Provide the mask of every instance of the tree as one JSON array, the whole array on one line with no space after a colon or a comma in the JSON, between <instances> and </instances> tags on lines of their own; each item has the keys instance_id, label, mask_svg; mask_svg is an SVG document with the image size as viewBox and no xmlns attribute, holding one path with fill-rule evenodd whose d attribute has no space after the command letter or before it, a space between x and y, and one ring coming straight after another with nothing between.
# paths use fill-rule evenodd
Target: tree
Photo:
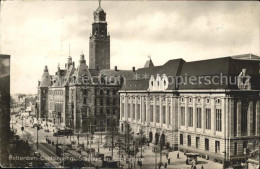
<instances>
[{"instance_id":1,"label":"tree","mask_svg":"<svg viewBox=\"0 0 260 169\"><path fill-rule=\"evenodd\" d=\"M28 132L26 131L24 131L23 135L22 133L21 139L22 139L27 142L31 144L34 143L32 135Z\"/></svg>"}]
</instances>

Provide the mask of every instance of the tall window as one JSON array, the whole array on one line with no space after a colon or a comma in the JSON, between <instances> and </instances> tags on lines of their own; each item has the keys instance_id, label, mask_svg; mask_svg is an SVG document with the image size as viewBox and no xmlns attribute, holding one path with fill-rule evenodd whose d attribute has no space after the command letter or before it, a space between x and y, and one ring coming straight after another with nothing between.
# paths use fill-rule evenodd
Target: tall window
<instances>
[{"instance_id":1,"label":"tall window","mask_svg":"<svg viewBox=\"0 0 260 169\"><path fill-rule=\"evenodd\" d=\"M162 108L162 120L163 124L166 124L166 107L164 105Z\"/></svg>"},{"instance_id":2,"label":"tall window","mask_svg":"<svg viewBox=\"0 0 260 169\"><path fill-rule=\"evenodd\" d=\"M206 109L206 129L211 129L211 109L207 108Z\"/></svg>"},{"instance_id":3,"label":"tall window","mask_svg":"<svg viewBox=\"0 0 260 169\"><path fill-rule=\"evenodd\" d=\"M122 103L121 106L121 114L123 118L124 116L124 103Z\"/></svg>"},{"instance_id":4,"label":"tall window","mask_svg":"<svg viewBox=\"0 0 260 169\"><path fill-rule=\"evenodd\" d=\"M201 117L202 119L201 112L201 108L197 108L196 111L197 109L197 128L201 128L202 124L201 126Z\"/></svg>"},{"instance_id":5,"label":"tall window","mask_svg":"<svg viewBox=\"0 0 260 169\"><path fill-rule=\"evenodd\" d=\"M130 103L128 103L127 106L127 118L130 118Z\"/></svg>"},{"instance_id":6,"label":"tall window","mask_svg":"<svg viewBox=\"0 0 260 169\"><path fill-rule=\"evenodd\" d=\"M181 112L181 126L185 126L185 107L182 107L180 108Z\"/></svg>"},{"instance_id":7,"label":"tall window","mask_svg":"<svg viewBox=\"0 0 260 169\"><path fill-rule=\"evenodd\" d=\"M190 107L188 109L188 117L189 115L188 120L189 120L188 123L188 127L193 127L193 109L194 108Z\"/></svg>"},{"instance_id":8,"label":"tall window","mask_svg":"<svg viewBox=\"0 0 260 169\"><path fill-rule=\"evenodd\" d=\"M84 104L88 103L87 102L87 99L85 97L83 103Z\"/></svg>"},{"instance_id":9,"label":"tall window","mask_svg":"<svg viewBox=\"0 0 260 169\"><path fill-rule=\"evenodd\" d=\"M209 139L206 138L205 141L205 150L209 151Z\"/></svg>"},{"instance_id":10,"label":"tall window","mask_svg":"<svg viewBox=\"0 0 260 169\"><path fill-rule=\"evenodd\" d=\"M234 136L238 135L237 134L237 102L238 101L234 100L234 118L233 116L234 120Z\"/></svg>"},{"instance_id":11,"label":"tall window","mask_svg":"<svg viewBox=\"0 0 260 169\"><path fill-rule=\"evenodd\" d=\"M132 119L133 119L137 118L135 116L135 104L133 104L132 111Z\"/></svg>"},{"instance_id":12,"label":"tall window","mask_svg":"<svg viewBox=\"0 0 260 169\"><path fill-rule=\"evenodd\" d=\"M247 101L245 100L242 101L242 105L241 120L241 133L242 135L246 135L247 133L247 116L248 108L249 106Z\"/></svg>"},{"instance_id":13,"label":"tall window","mask_svg":"<svg viewBox=\"0 0 260 169\"><path fill-rule=\"evenodd\" d=\"M188 142L188 146L191 146L191 136L189 134L187 137Z\"/></svg>"},{"instance_id":14,"label":"tall window","mask_svg":"<svg viewBox=\"0 0 260 169\"><path fill-rule=\"evenodd\" d=\"M254 136L256 133L256 101L254 101L253 104L253 126L252 131Z\"/></svg>"},{"instance_id":15,"label":"tall window","mask_svg":"<svg viewBox=\"0 0 260 169\"><path fill-rule=\"evenodd\" d=\"M156 123L159 123L160 121L160 106L158 105L156 105Z\"/></svg>"},{"instance_id":16,"label":"tall window","mask_svg":"<svg viewBox=\"0 0 260 169\"><path fill-rule=\"evenodd\" d=\"M100 99L100 105L103 105L103 99Z\"/></svg>"},{"instance_id":17,"label":"tall window","mask_svg":"<svg viewBox=\"0 0 260 169\"><path fill-rule=\"evenodd\" d=\"M110 105L110 99L108 97L106 100L107 105Z\"/></svg>"},{"instance_id":18,"label":"tall window","mask_svg":"<svg viewBox=\"0 0 260 169\"><path fill-rule=\"evenodd\" d=\"M169 104L168 111L168 122L170 126L171 123L171 106Z\"/></svg>"},{"instance_id":19,"label":"tall window","mask_svg":"<svg viewBox=\"0 0 260 169\"><path fill-rule=\"evenodd\" d=\"M153 122L153 105L150 105L150 121Z\"/></svg>"},{"instance_id":20,"label":"tall window","mask_svg":"<svg viewBox=\"0 0 260 169\"><path fill-rule=\"evenodd\" d=\"M235 142L234 145L234 155L237 155L237 142Z\"/></svg>"},{"instance_id":21,"label":"tall window","mask_svg":"<svg viewBox=\"0 0 260 169\"><path fill-rule=\"evenodd\" d=\"M113 105L116 105L116 98L114 98L113 101Z\"/></svg>"},{"instance_id":22,"label":"tall window","mask_svg":"<svg viewBox=\"0 0 260 169\"><path fill-rule=\"evenodd\" d=\"M180 134L180 145L183 145L183 134Z\"/></svg>"},{"instance_id":23,"label":"tall window","mask_svg":"<svg viewBox=\"0 0 260 169\"><path fill-rule=\"evenodd\" d=\"M103 89L100 89L100 95L103 95Z\"/></svg>"},{"instance_id":24,"label":"tall window","mask_svg":"<svg viewBox=\"0 0 260 169\"><path fill-rule=\"evenodd\" d=\"M140 120L140 104L137 104L137 120Z\"/></svg>"},{"instance_id":25,"label":"tall window","mask_svg":"<svg viewBox=\"0 0 260 169\"><path fill-rule=\"evenodd\" d=\"M221 133L222 129L222 114L221 109L216 109L216 131L220 131Z\"/></svg>"},{"instance_id":26,"label":"tall window","mask_svg":"<svg viewBox=\"0 0 260 169\"><path fill-rule=\"evenodd\" d=\"M147 121L146 116L146 103L144 103L144 121Z\"/></svg>"}]
</instances>

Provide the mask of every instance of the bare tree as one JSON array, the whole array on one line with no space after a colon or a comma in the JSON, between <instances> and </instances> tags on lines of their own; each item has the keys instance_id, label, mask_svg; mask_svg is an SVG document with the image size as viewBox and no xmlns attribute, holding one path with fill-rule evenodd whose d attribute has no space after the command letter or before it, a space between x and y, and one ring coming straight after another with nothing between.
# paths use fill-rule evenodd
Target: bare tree
<instances>
[{"instance_id":1,"label":"bare tree","mask_svg":"<svg viewBox=\"0 0 260 169\"><path fill-rule=\"evenodd\" d=\"M29 132L25 131L24 132L21 137L23 140L28 142L29 143L34 143L33 137L32 136Z\"/></svg>"}]
</instances>

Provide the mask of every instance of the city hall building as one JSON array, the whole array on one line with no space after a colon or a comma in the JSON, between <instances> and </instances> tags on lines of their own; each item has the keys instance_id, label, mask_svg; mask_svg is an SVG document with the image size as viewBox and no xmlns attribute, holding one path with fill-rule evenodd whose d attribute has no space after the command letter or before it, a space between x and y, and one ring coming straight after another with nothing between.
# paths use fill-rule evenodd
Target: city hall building
<instances>
[{"instance_id":1,"label":"city hall building","mask_svg":"<svg viewBox=\"0 0 260 169\"><path fill-rule=\"evenodd\" d=\"M144 67L135 71L135 79L127 80L120 91L120 130L123 131L128 123L131 127L132 131L137 135L142 130L144 131L147 139L154 144L160 144L187 152L196 152L211 159L224 159L235 163L244 159L244 150L249 149L250 152L254 151L257 147L260 134L260 57L251 54L247 54L199 61L187 62L182 59L178 59L170 60L163 65L159 66L154 66L151 60L148 60Z\"/></svg>"},{"instance_id":2,"label":"city hall building","mask_svg":"<svg viewBox=\"0 0 260 169\"><path fill-rule=\"evenodd\" d=\"M89 67L86 63L85 57L83 53L80 56L77 66L70 55L63 70L58 64L57 70L54 75L50 74L47 66L45 66L41 80L38 84L38 94L36 107L38 118L45 119L53 123L60 128L64 127L73 129L76 132L89 132L91 127L94 130L107 130L112 125L118 125L119 121L119 96L118 91L121 87L124 79L131 77L135 69L131 70L118 70L116 65L114 69L110 69L110 36L107 29L106 14L99 3L99 7L93 12L94 17L94 21L92 24L92 31L89 40Z\"/></svg>"}]
</instances>

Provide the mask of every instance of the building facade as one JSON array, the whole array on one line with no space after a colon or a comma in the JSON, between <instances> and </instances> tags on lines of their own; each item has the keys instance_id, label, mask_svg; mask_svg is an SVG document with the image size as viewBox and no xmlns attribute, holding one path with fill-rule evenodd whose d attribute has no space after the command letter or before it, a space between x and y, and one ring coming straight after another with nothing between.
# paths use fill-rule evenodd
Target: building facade
<instances>
[{"instance_id":1,"label":"building facade","mask_svg":"<svg viewBox=\"0 0 260 169\"><path fill-rule=\"evenodd\" d=\"M212 159L220 161L227 160L235 164L238 161L243 161L246 149L251 152L254 151L259 143L260 129L260 64L259 57L256 55L254 60L250 59L250 54L242 56L243 60L236 56L191 62L186 62L180 59L171 60L161 66L152 66L139 69L135 72L141 76L147 74L146 78L142 78L134 80L128 80L120 91L120 127L123 131L125 123L129 123L136 134L141 130L145 131L147 139L156 144L160 143L187 152L197 152Z\"/></svg>"},{"instance_id":2,"label":"building facade","mask_svg":"<svg viewBox=\"0 0 260 169\"><path fill-rule=\"evenodd\" d=\"M38 85L38 99L37 103L40 118L53 122L57 126L70 128L77 132L89 132L91 127L94 130L108 130L110 125L114 124L118 126L119 120L119 96L118 91L121 87L125 79L132 75L134 70L119 70L116 65L114 69L110 69L110 37L107 30L106 14L99 4L99 6L94 12L94 21L92 24L92 33L89 39L89 68L86 62L83 52L80 56L77 66L70 55L63 70L58 64L57 70L54 75L50 75L46 66L41 80Z\"/></svg>"}]
</instances>

